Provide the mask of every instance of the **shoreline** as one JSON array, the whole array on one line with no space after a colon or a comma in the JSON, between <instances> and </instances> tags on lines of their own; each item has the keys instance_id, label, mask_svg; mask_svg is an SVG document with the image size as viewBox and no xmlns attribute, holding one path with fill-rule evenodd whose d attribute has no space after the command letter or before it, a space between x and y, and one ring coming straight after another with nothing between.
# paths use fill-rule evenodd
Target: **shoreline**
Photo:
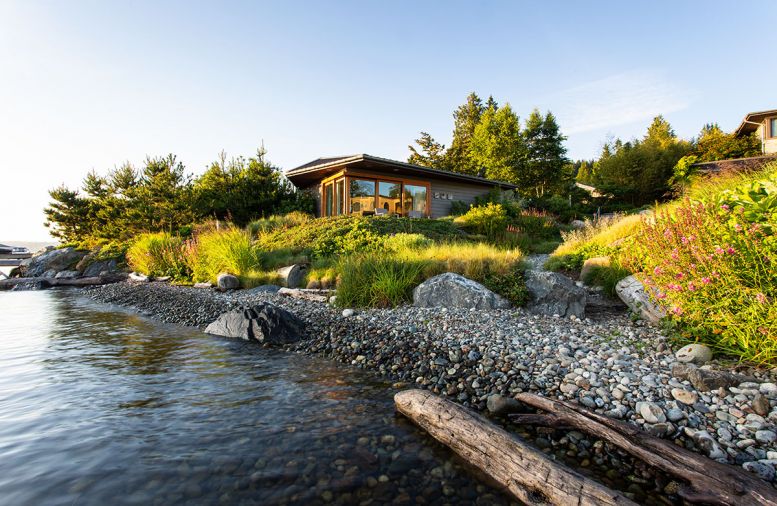
<instances>
[{"instance_id":1,"label":"shoreline","mask_svg":"<svg viewBox=\"0 0 777 506\"><path fill-rule=\"evenodd\" d=\"M211 290L152 283L122 282L85 289L84 294L91 299L131 308L160 321L202 329L224 312L258 302L271 302L299 316L306 324L305 335L300 342L278 348L293 352L318 355L375 372L401 386L423 388L479 411L486 411L488 396L495 394L510 397L524 391L577 402L594 411L629 422L646 431L721 462L740 466L773 483L777 461L777 389L770 371L749 371L764 385L745 383L725 390L697 391L688 380L674 377L672 368L678 364L665 336L659 330L623 315L603 315L593 320L574 320L533 315L522 309L480 311L402 306L397 308L356 310L354 316L343 316L342 311L321 303L248 290L222 293ZM768 401L768 414L759 416L752 407L757 394ZM697 399L690 406L675 399L677 388ZM652 421L644 419L656 405L660 412Z\"/></svg>"}]
</instances>

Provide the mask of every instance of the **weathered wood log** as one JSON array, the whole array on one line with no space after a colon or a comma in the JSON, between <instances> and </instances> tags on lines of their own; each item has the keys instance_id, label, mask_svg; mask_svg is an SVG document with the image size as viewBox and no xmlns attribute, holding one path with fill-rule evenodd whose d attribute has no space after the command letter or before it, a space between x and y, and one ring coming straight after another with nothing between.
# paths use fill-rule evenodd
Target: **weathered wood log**
<instances>
[{"instance_id":1,"label":"weathered wood log","mask_svg":"<svg viewBox=\"0 0 777 506\"><path fill-rule=\"evenodd\" d=\"M107 284L122 281L124 277L118 276L101 276L67 279L43 278L37 277L0 279L0 290L9 290L19 284L30 282L43 282L45 287L68 286L81 287Z\"/></svg>"},{"instance_id":2,"label":"weathered wood log","mask_svg":"<svg viewBox=\"0 0 777 506\"><path fill-rule=\"evenodd\" d=\"M523 393L516 396L519 401L548 413L537 416L517 414L509 415L516 422L558 427L572 427L600 438L618 447L639 459L669 474L685 484L678 492L681 497L691 503L726 505L777 505L777 491L767 483L737 467L720 463L680 447L668 441L653 436L632 425L590 411L576 404L550 399L533 394Z\"/></svg>"},{"instance_id":3,"label":"weathered wood log","mask_svg":"<svg viewBox=\"0 0 777 506\"><path fill-rule=\"evenodd\" d=\"M636 504L625 496L602 485L556 462L478 414L424 390L408 390L397 393L394 398L397 409L439 441L449 447L464 459L484 472L517 499L527 504L582 505L629 505Z\"/></svg>"},{"instance_id":4,"label":"weathered wood log","mask_svg":"<svg viewBox=\"0 0 777 506\"><path fill-rule=\"evenodd\" d=\"M330 290L314 289L306 289L281 287L277 293L279 295L319 302L327 302L332 293Z\"/></svg>"}]
</instances>

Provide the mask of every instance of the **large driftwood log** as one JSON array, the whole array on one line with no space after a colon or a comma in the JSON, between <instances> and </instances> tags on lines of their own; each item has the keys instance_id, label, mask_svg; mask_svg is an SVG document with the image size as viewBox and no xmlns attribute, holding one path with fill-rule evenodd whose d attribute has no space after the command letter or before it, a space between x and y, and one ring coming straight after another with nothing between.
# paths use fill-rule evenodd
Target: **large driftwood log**
<instances>
[{"instance_id":1,"label":"large driftwood log","mask_svg":"<svg viewBox=\"0 0 777 506\"><path fill-rule=\"evenodd\" d=\"M587 410L576 404L550 399L527 393L522 393L515 397L520 401L548 414L514 414L509 416L518 423L536 424L555 427L572 427L595 436L615 445L634 456L688 484L681 487L679 494L687 501L693 503L724 505L777 505L777 492L770 485L737 467L720 463L699 455L665 440L654 437L634 426Z\"/></svg>"},{"instance_id":2,"label":"large driftwood log","mask_svg":"<svg viewBox=\"0 0 777 506\"><path fill-rule=\"evenodd\" d=\"M394 398L397 409L436 439L449 447L467 461L482 470L515 497L526 504L581 505L629 505L636 504L626 497L550 459L541 452L526 444L480 415L424 390L407 390L396 394Z\"/></svg>"},{"instance_id":3,"label":"large driftwood log","mask_svg":"<svg viewBox=\"0 0 777 506\"><path fill-rule=\"evenodd\" d=\"M312 289L303 289L282 287L277 293L282 296L286 296L290 297L319 302L327 302L332 292L330 290Z\"/></svg>"}]
</instances>

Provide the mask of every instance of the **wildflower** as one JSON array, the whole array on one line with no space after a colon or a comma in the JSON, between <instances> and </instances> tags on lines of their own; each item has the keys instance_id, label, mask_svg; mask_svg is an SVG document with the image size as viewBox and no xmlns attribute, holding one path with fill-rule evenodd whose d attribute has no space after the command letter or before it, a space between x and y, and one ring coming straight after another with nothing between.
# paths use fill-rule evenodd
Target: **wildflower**
<instances>
[{"instance_id":1,"label":"wildflower","mask_svg":"<svg viewBox=\"0 0 777 506\"><path fill-rule=\"evenodd\" d=\"M688 290L692 292L696 290L696 287L694 283L693 282L689 282L688 285Z\"/></svg>"},{"instance_id":2,"label":"wildflower","mask_svg":"<svg viewBox=\"0 0 777 506\"><path fill-rule=\"evenodd\" d=\"M681 238L681 242L684 244L688 244L688 242L689 242L687 237L683 236Z\"/></svg>"},{"instance_id":3,"label":"wildflower","mask_svg":"<svg viewBox=\"0 0 777 506\"><path fill-rule=\"evenodd\" d=\"M757 293L755 297L758 302L762 304L765 304L767 299L765 295L764 294L759 292L760 293Z\"/></svg>"},{"instance_id":4,"label":"wildflower","mask_svg":"<svg viewBox=\"0 0 777 506\"><path fill-rule=\"evenodd\" d=\"M730 210L730 207L726 204L724 204L720 206L722 210L726 211L726 212Z\"/></svg>"},{"instance_id":5,"label":"wildflower","mask_svg":"<svg viewBox=\"0 0 777 506\"><path fill-rule=\"evenodd\" d=\"M715 253L719 255L721 255L725 252L724 251L721 247L716 247L715 249Z\"/></svg>"},{"instance_id":6,"label":"wildflower","mask_svg":"<svg viewBox=\"0 0 777 506\"><path fill-rule=\"evenodd\" d=\"M676 260L679 258L678 253L678 251L676 247L672 252L671 254L671 258L674 260Z\"/></svg>"},{"instance_id":7,"label":"wildflower","mask_svg":"<svg viewBox=\"0 0 777 506\"><path fill-rule=\"evenodd\" d=\"M684 274L681 272L679 273L677 273L675 277L677 278L675 279L682 280L684 278Z\"/></svg>"},{"instance_id":8,"label":"wildflower","mask_svg":"<svg viewBox=\"0 0 777 506\"><path fill-rule=\"evenodd\" d=\"M682 315L683 313L683 312L682 308L678 306L674 306L671 311L672 311L672 313L678 316Z\"/></svg>"},{"instance_id":9,"label":"wildflower","mask_svg":"<svg viewBox=\"0 0 777 506\"><path fill-rule=\"evenodd\" d=\"M736 254L736 250L732 247L728 247L726 250L726 251L729 255L733 255Z\"/></svg>"},{"instance_id":10,"label":"wildflower","mask_svg":"<svg viewBox=\"0 0 777 506\"><path fill-rule=\"evenodd\" d=\"M742 232L743 228L741 224L737 223L736 223L734 227L737 232Z\"/></svg>"},{"instance_id":11,"label":"wildflower","mask_svg":"<svg viewBox=\"0 0 777 506\"><path fill-rule=\"evenodd\" d=\"M656 275L660 275L664 272L663 271L660 267L655 267L654 270L654 274Z\"/></svg>"},{"instance_id":12,"label":"wildflower","mask_svg":"<svg viewBox=\"0 0 777 506\"><path fill-rule=\"evenodd\" d=\"M702 283L706 285L710 283L711 283L711 279L708 277L702 277L701 279Z\"/></svg>"},{"instance_id":13,"label":"wildflower","mask_svg":"<svg viewBox=\"0 0 777 506\"><path fill-rule=\"evenodd\" d=\"M656 299L661 300L666 298L666 294L662 292L657 292L655 296L656 296Z\"/></svg>"}]
</instances>

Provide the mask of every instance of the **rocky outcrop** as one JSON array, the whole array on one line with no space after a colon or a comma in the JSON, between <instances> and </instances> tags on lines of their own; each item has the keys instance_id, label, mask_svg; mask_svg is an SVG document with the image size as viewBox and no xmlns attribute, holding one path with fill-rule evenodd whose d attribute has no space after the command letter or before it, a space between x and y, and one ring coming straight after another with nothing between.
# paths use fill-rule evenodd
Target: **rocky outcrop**
<instances>
[{"instance_id":1,"label":"rocky outcrop","mask_svg":"<svg viewBox=\"0 0 777 506\"><path fill-rule=\"evenodd\" d=\"M641 282L632 275L623 279L616 284L615 291L618 296L630 309L644 320L653 323L657 323L666 316L666 312L659 306L652 301L643 286Z\"/></svg>"},{"instance_id":2,"label":"rocky outcrop","mask_svg":"<svg viewBox=\"0 0 777 506\"><path fill-rule=\"evenodd\" d=\"M118 263L114 258L109 260L95 261L87 265L80 273L85 277L90 277L116 273L118 270Z\"/></svg>"},{"instance_id":3,"label":"rocky outcrop","mask_svg":"<svg viewBox=\"0 0 777 506\"><path fill-rule=\"evenodd\" d=\"M277 270L277 272L280 276L283 285L288 288L297 288L302 286L307 273L307 266L300 264L294 264Z\"/></svg>"},{"instance_id":4,"label":"rocky outcrop","mask_svg":"<svg viewBox=\"0 0 777 506\"><path fill-rule=\"evenodd\" d=\"M76 270L65 270L57 273L54 277L56 279L74 279L80 277L80 273Z\"/></svg>"},{"instance_id":5,"label":"rocky outcrop","mask_svg":"<svg viewBox=\"0 0 777 506\"><path fill-rule=\"evenodd\" d=\"M226 273L222 273L217 276L217 288L222 291L237 289L240 287L240 283L239 279L235 276L231 274Z\"/></svg>"},{"instance_id":6,"label":"rocky outcrop","mask_svg":"<svg viewBox=\"0 0 777 506\"><path fill-rule=\"evenodd\" d=\"M43 290L48 288L52 285L47 279L41 278L35 279L26 279L22 282L13 285L10 291L26 291Z\"/></svg>"},{"instance_id":7,"label":"rocky outcrop","mask_svg":"<svg viewBox=\"0 0 777 506\"><path fill-rule=\"evenodd\" d=\"M47 277L55 277L57 273L75 266L88 252L76 249L71 247L49 250L44 250L44 252L22 262L25 277L40 277L47 273Z\"/></svg>"},{"instance_id":8,"label":"rocky outcrop","mask_svg":"<svg viewBox=\"0 0 777 506\"><path fill-rule=\"evenodd\" d=\"M262 303L252 307L233 311L223 314L215 321L206 327L205 332L216 335L255 341L268 344L285 344L297 342L301 339L304 329L304 323L293 314L271 303Z\"/></svg>"},{"instance_id":9,"label":"rocky outcrop","mask_svg":"<svg viewBox=\"0 0 777 506\"><path fill-rule=\"evenodd\" d=\"M414 306L423 307L468 308L481 309L505 309L511 306L510 302L479 283L454 273L448 272L428 279L416 287L413 292Z\"/></svg>"},{"instance_id":10,"label":"rocky outcrop","mask_svg":"<svg viewBox=\"0 0 777 506\"><path fill-rule=\"evenodd\" d=\"M555 272L527 270L525 274L526 278L526 287L531 297L531 301L526 306L529 311L550 316L556 315L564 317L574 316L581 319L585 317L585 308L587 300L587 294L586 290L575 285L573 281L565 276Z\"/></svg>"}]
</instances>

